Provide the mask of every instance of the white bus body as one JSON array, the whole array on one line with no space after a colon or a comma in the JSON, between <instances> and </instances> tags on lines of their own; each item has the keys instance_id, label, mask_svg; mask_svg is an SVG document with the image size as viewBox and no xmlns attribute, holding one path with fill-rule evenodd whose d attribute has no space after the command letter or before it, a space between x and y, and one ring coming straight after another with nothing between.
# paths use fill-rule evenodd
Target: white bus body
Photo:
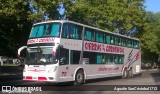
<instances>
[{"instance_id":1,"label":"white bus body","mask_svg":"<svg viewBox=\"0 0 160 94\"><path fill-rule=\"evenodd\" d=\"M85 40L84 34L85 30L85 27L90 28L94 30L99 30L99 32L105 32L114 36L121 37L122 38L134 40L139 42L138 39L131 38L121 35L112 33L99 29L85 25L70 21L60 20L57 21L54 21L44 22L33 25L33 27L37 25L38 25L57 22L61 24L59 34L60 32L59 37L54 37L50 36L44 37L34 37L29 39L27 45L27 50L29 54L27 59L26 62L23 73L23 79L26 80L41 81L60 82L73 81L78 80L78 79L83 81L89 79L99 78L106 77L123 76L127 77L131 71L131 74L139 74L141 71L141 55L140 48L128 47L116 45L107 44L107 43L92 41ZM62 36L63 25L65 23L71 23L73 24L82 26L82 28L81 39L77 39L67 38L67 35L65 39ZM65 58L61 58L60 53L65 56L67 56ZM82 73L83 75L78 76L78 72ZM44 54L45 58L41 58ZM116 65L114 61L118 62ZM33 62L31 63L26 63L28 62ZM33 30L31 33L34 32ZM31 58L36 57L33 59ZM118 39L121 40L120 38ZM41 50L36 50L39 49ZM35 53L37 54L32 54ZM35 59L38 58L40 59ZM50 63L45 63L48 62Z\"/></svg>"}]
</instances>

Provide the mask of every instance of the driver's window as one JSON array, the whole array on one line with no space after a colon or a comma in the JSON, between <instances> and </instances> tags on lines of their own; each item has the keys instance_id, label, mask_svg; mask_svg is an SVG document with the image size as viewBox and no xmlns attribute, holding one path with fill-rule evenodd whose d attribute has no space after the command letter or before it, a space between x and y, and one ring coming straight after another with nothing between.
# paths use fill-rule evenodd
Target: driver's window
<instances>
[{"instance_id":1,"label":"driver's window","mask_svg":"<svg viewBox=\"0 0 160 94\"><path fill-rule=\"evenodd\" d=\"M69 64L69 50L64 48L60 48L60 54L59 61L60 65Z\"/></svg>"}]
</instances>

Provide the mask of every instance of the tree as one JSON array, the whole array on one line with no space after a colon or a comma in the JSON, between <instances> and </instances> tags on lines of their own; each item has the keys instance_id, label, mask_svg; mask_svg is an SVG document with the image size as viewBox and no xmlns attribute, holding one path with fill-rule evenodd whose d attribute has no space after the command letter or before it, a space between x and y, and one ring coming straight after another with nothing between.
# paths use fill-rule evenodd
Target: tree
<instances>
[{"instance_id":1,"label":"tree","mask_svg":"<svg viewBox=\"0 0 160 94\"><path fill-rule=\"evenodd\" d=\"M22 45L26 45L27 40L32 23L31 22L29 19L29 15L31 14L29 11L29 7L25 5L23 0L16 0L18 1L10 0L1 0L0 5L1 6L0 11L0 38L1 42L0 45L0 49L2 49L3 53L1 53L1 55L12 56L16 56L17 49Z\"/></svg>"},{"instance_id":2,"label":"tree","mask_svg":"<svg viewBox=\"0 0 160 94\"><path fill-rule=\"evenodd\" d=\"M144 60L151 61L155 61L153 62L158 63L158 61L160 58L160 43L159 45L160 41L159 39L160 37L160 31L159 33L160 27L160 11L159 13L155 13L155 14L151 12L147 12L146 16L147 15L148 28L147 26L146 30L147 31L143 33L141 39L141 45L143 53L142 55Z\"/></svg>"},{"instance_id":3,"label":"tree","mask_svg":"<svg viewBox=\"0 0 160 94\"><path fill-rule=\"evenodd\" d=\"M138 29L142 31L144 26L147 24L145 24L146 16L145 18L144 4L143 6L144 0L75 0L73 3L73 0L67 0L69 1L65 2L64 3L66 10L67 19L83 23L94 26L111 31L113 32L116 29L128 31L132 29L133 27L137 27Z\"/></svg>"},{"instance_id":4,"label":"tree","mask_svg":"<svg viewBox=\"0 0 160 94\"><path fill-rule=\"evenodd\" d=\"M26 45L31 28L34 22L38 22L44 20L44 18L43 18L45 14L49 14L49 18L54 20L55 19L59 19L59 14L57 9L59 6L60 1L50 0L11 0L1 0L0 5L0 36L1 41L0 46L0 55L12 56L16 57L17 49L22 46Z\"/></svg>"}]
</instances>

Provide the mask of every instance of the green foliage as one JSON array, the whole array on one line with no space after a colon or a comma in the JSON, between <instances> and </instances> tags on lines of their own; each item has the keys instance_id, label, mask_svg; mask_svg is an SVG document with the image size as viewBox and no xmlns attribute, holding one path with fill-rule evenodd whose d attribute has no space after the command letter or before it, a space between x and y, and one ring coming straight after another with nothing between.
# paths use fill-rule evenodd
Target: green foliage
<instances>
[{"instance_id":1,"label":"green foliage","mask_svg":"<svg viewBox=\"0 0 160 94\"><path fill-rule=\"evenodd\" d=\"M146 16L145 18L144 5L143 7L144 0L75 0L74 4L71 4L72 0L68 0L71 2L64 2L64 5L67 5L66 10L66 14L68 19L87 24L94 26L112 31L116 30L115 29L115 25L116 23L116 27L123 30L129 30L134 26L136 26L140 28L143 28L145 24ZM71 6L68 6L69 5Z\"/></svg>"},{"instance_id":2,"label":"green foliage","mask_svg":"<svg viewBox=\"0 0 160 94\"><path fill-rule=\"evenodd\" d=\"M4 55L13 56L15 56L17 51L17 48L21 46L21 45L25 45L27 41L28 36L31 26L31 22L28 17L29 13L30 14L28 6L25 6L23 0L1 0L0 5L1 6L0 11L0 38L1 42L0 45L0 49L2 49Z\"/></svg>"},{"instance_id":3,"label":"green foliage","mask_svg":"<svg viewBox=\"0 0 160 94\"><path fill-rule=\"evenodd\" d=\"M1 34L0 39L1 40L0 47L0 55L12 56L16 57L17 49L22 46L25 45L26 45L28 38L32 25L35 20L38 22L39 20L40 22L42 18L42 14L43 16L44 12L49 13L51 19L57 19L58 17L57 7L58 7L60 1L50 0L1 0L0 5L0 36ZM38 13L36 14L31 12L28 2L29 2L32 1L33 5L38 9Z\"/></svg>"},{"instance_id":4,"label":"green foliage","mask_svg":"<svg viewBox=\"0 0 160 94\"><path fill-rule=\"evenodd\" d=\"M41 18L44 13L48 13L49 15L50 20L55 20L56 19L57 20L59 16L59 13L57 9L59 5L60 1L58 0L31 0L33 1L33 5L38 8L38 12L40 16L41 14Z\"/></svg>"},{"instance_id":5,"label":"green foliage","mask_svg":"<svg viewBox=\"0 0 160 94\"><path fill-rule=\"evenodd\" d=\"M58 8L61 1L64 5L66 11L65 12L62 16L66 15L66 19L86 24L114 32L116 27L120 30L129 30L133 27L136 26L138 29L138 35L136 36L140 37L143 57L147 60L150 56L158 58L158 54L160 57L160 31L159 33L160 27L160 13L153 14L152 12L146 12L144 9L144 0L5 0L1 0L0 5L0 40L1 40L0 47L0 55L4 54L8 56L16 56L17 49L22 46L26 45L27 41L31 28L32 25L35 20L37 21L41 21L44 14L45 13L49 14L50 21L51 20L55 20L60 19L60 15L57 9ZM36 8L38 12L37 14L31 12L29 8L29 6L27 2L29 2L32 1L33 4Z\"/></svg>"},{"instance_id":6,"label":"green foliage","mask_svg":"<svg viewBox=\"0 0 160 94\"><path fill-rule=\"evenodd\" d=\"M143 33L140 39L141 39L141 45L143 53L142 55L144 60L145 59L147 58L151 60L150 61L154 60L152 59L155 58L155 62L158 62L158 59L160 59L160 39L159 41L160 37L160 11L159 13L155 13L155 14L151 12L147 12L147 20L148 24L146 28L146 32ZM152 57L154 58L151 58Z\"/></svg>"}]
</instances>

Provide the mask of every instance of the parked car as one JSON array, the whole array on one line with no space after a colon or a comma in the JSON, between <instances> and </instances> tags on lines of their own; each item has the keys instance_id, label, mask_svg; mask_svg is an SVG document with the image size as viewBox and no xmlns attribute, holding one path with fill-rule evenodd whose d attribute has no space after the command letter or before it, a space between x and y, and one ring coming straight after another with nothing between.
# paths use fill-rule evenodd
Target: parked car
<instances>
[{"instance_id":1,"label":"parked car","mask_svg":"<svg viewBox=\"0 0 160 94\"><path fill-rule=\"evenodd\" d=\"M5 56L0 56L0 65L3 65L6 61L7 63L8 58Z\"/></svg>"}]
</instances>

